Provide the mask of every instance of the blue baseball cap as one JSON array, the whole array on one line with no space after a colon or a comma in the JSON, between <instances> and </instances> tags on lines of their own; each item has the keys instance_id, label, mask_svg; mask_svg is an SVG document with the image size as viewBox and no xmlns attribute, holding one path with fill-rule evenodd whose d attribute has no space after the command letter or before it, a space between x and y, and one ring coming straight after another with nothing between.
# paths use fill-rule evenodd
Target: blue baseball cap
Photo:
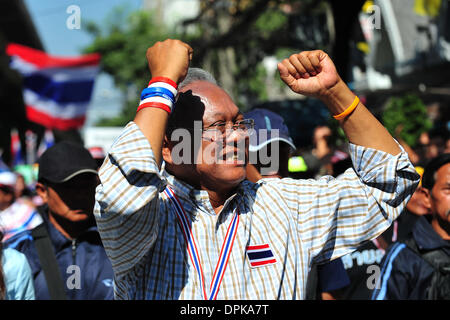
<instances>
[{"instance_id":1,"label":"blue baseball cap","mask_svg":"<svg viewBox=\"0 0 450 320\"><path fill-rule=\"evenodd\" d=\"M255 133L250 140L249 151L254 152L259 150L268 144L275 141L282 141L286 143L295 151L296 148L291 137L290 137L288 128L285 123L283 118L278 114L271 111L267 109L260 108L256 108L244 114L245 119L253 119L255 125L254 127ZM260 129L266 129L267 134L261 134ZM278 135L272 135L272 130L278 130Z\"/></svg>"}]
</instances>

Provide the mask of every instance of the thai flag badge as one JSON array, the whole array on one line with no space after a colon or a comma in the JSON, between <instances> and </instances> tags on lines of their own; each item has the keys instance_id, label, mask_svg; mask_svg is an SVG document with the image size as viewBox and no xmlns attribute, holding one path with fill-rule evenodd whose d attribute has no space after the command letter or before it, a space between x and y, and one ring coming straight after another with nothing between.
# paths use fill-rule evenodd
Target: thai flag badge
<instances>
[{"instance_id":1,"label":"thai flag badge","mask_svg":"<svg viewBox=\"0 0 450 320\"><path fill-rule=\"evenodd\" d=\"M247 256L251 267L260 267L275 264L277 261L275 257L270 248L269 244L261 244L263 245L259 245L247 246L246 251Z\"/></svg>"}]
</instances>

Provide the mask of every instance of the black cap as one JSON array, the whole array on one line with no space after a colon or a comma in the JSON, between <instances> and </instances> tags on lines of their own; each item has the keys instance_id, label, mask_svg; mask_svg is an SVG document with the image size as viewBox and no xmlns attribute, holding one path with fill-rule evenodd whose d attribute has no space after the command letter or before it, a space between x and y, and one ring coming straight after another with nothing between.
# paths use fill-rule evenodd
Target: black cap
<instances>
[{"instance_id":1,"label":"black cap","mask_svg":"<svg viewBox=\"0 0 450 320\"><path fill-rule=\"evenodd\" d=\"M92 173L97 174L97 166L96 162L91 155L89 151L82 146L71 142L64 141L56 144L46 150L41 156L38 161L39 167L38 180L44 179L50 182L57 183L65 182L82 173Z\"/></svg>"}]
</instances>

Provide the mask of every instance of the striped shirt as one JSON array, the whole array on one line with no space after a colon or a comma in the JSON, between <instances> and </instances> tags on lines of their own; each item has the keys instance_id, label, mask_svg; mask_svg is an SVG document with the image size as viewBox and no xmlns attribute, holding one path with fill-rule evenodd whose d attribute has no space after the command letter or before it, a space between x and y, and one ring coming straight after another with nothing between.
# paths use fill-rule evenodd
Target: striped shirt
<instances>
[{"instance_id":1,"label":"striped shirt","mask_svg":"<svg viewBox=\"0 0 450 320\"><path fill-rule=\"evenodd\" d=\"M195 189L157 166L149 143L135 123L130 122L113 144L99 174L101 182L96 191L95 215L106 252L112 263L115 275L114 287L116 299L202 299L203 295L198 276L188 252L185 239L173 204L164 191L169 185L189 216L189 222L197 247L203 273L205 286L208 292L228 227L236 209L239 215L239 224L217 299L304 299L307 275L312 262L323 263L342 256L352 251L363 241L375 238L383 232L401 212L418 183L419 178L404 151L395 156L376 150L350 144L350 150L355 170L350 169L336 179L328 176L316 180L264 179L255 184L245 180L237 187L236 193L226 200L220 213L216 214L211 205L206 191ZM258 248L263 248L267 263L260 265L251 260Z\"/></svg>"}]
</instances>

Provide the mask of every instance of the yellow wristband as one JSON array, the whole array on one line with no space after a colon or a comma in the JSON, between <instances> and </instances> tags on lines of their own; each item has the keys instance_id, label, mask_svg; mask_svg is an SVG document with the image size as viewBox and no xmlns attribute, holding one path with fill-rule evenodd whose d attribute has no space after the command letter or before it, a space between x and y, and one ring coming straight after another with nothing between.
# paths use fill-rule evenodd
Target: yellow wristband
<instances>
[{"instance_id":1,"label":"yellow wristband","mask_svg":"<svg viewBox=\"0 0 450 320\"><path fill-rule=\"evenodd\" d=\"M360 101L359 97L357 96L355 96L355 98L353 102L346 110L339 114L333 116L336 120L340 120L346 117L356 108Z\"/></svg>"}]
</instances>

